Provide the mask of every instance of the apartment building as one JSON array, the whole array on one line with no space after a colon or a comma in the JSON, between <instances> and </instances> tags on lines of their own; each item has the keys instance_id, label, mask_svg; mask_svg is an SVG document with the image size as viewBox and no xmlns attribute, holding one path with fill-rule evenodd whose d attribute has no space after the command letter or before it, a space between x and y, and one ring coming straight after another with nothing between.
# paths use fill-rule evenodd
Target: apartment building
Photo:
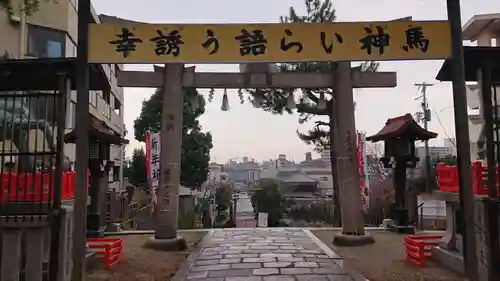
<instances>
[{"instance_id":1,"label":"apartment building","mask_svg":"<svg viewBox=\"0 0 500 281\"><path fill-rule=\"evenodd\" d=\"M463 26L463 39L479 46L493 46L500 47L500 14L483 14L474 16ZM469 113L469 131L471 146L471 155L473 160L478 159L480 153L484 148L481 144L484 140L484 124L482 115L480 91L479 86L476 84L468 86L467 96L467 100L470 112ZM496 107L498 111L500 105L498 103ZM500 87L497 87L497 92L500 92Z\"/></svg>"},{"instance_id":2,"label":"apartment building","mask_svg":"<svg viewBox=\"0 0 500 281\"><path fill-rule=\"evenodd\" d=\"M61 0L56 3L41 3L40 10L23 21L19 8L14 10L15 17L9 18L4 11L0 13L0 32L2 40L0 40L0 54L8 53L11 57L20 58L41 58L76 57L77 43L77 21L78 17L77 0ZM89 91L89 113L99 120L104 121L107 126L121 136L125 136L125 128L123 118L123 89L117 86L116 75L121 66L112 64L106 64L101 67L108 78L110 85L110 91ZM110 177L111 188L116 188L122 185L122 166L124 154L124 146L110 148L110 160L115 161L115 167ZM68 132L75 128L76 90L71 93L71 101L68 105L67 109L66 128ZM65 144L65 155L70 161L75 162L76 148L74 144ZM94 21L100 23L99 15L91 8ZM19 7L22 0L14 0L13 7Z\"/></svg>"}]
</instances>

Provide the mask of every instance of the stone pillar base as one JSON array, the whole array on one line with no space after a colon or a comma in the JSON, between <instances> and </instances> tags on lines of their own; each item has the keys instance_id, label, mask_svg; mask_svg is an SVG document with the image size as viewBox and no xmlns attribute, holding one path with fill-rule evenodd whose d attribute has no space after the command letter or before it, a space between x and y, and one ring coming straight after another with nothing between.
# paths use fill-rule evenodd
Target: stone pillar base
<instances>
[{"instance_id":1,"label":"stone pillar base","mask_svg":"<svg viewBox=\"0 0 500 281\"><path fill-rule=\"evenodd\" d=\"M401 234L415 234L415 227L413 226L395 225L389 225L389 231Z\"/></svg>"},{"instance_id":2,"label":"stone pillar base","mask_svg":"<svg viewBox=\"0 0 500 281\"><path fill-rule=\"evenodd\" d=\"M337 246L344 246L348 247L357 246L362 246L371 244L375 243L375 239L371 236L366 234L364 235L356 235L344 234L340 233L342 234L337 234L335 235L332 243Z\"/></svg>"},{"instance_id":3,"label":"stone pillar base","mask_svg":"<svg viewBox=\"0 0 500 281\"><path fill-rule=\"evenodd\" d=\"M144 247L155 250L164 251L183 251L187 249L187 244L186 240L182 237L178 236L174 238L164 239L158 239L153 236L148 239L145 244Z\"/></svg>"}]
</instances>

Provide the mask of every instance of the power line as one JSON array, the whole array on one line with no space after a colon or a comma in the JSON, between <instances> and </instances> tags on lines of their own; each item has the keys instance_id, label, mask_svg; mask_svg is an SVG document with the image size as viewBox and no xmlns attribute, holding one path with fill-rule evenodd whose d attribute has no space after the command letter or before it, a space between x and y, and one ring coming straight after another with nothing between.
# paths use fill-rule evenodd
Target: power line
<instances>
[{"instance_id":1,"label":"power line","mask_svg":"<svg viewBox=\"0 0 500 281\"><path fill-rule=\"evenodd\" d=\"M433 86L433 84L424 82L420 83L415 83L414 86L418 87L422 95L418 97L414 100L422 100L421 105L422 109L422 113L420 115L424 118L420 118L424 123L424 129L427 130L428 128L428 123L431 119L430 109L429 111L428 104L427 95L426 95L428 87ZM425 163L426 185L426 190L429 192L431 189L432 184L431 177L431 165L430 160L428 140L425 140Z\"/></svg>"},{"instance_id":2,"label":"power line","mask_svg":"<svg viewBox=\"0 0 500 281\"><path fill-rule=\"evenodd\" d=\"M453 142L453 138L450 137L445 128L440 118L440 117L437 112L433 109L432 110L433 114L436 118L438 122L438 123L443 131L443 132L445 135L455 148L456 148L456 144L454 140ZM438 112L441 112L445 110L445 109L442 110Z\"/></svg>"}]
</instances>

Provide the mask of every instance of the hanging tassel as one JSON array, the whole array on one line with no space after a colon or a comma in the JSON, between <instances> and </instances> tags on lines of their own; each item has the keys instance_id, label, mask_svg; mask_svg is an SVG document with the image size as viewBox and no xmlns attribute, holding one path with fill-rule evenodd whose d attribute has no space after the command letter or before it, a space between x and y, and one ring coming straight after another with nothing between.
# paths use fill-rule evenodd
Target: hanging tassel
<instances>
[{"instance_id":1,"label":"hanging tassel","mask_svg":"<svg viewBox=\"0 0 500 281\"><path fill-rule=\"evenodd\" d=\"M213 101L214 94L215 92L214 88L211 88L209 92L209 94L208 101L211 102Z\"/></svg>"},{"instance_id":2,"label":"hanging tassel","mask_svg":"<svg viewBox=\"0 0 500 281\"><path fill-rule=\"evenodd\" d=\"M286 103L287 101L287 108L291 110L296 108L296 104L295 102L293 93L291 94L287 97Z\"/></svg>"},{"instance_id":3,"label":"hanging tassel","mask_svg":"<svg viewBox=\"0 0 500 281\"><path fill-rule=\"evenodd\" d=\"M193 99L191 104L193 111L195 111L199 109L199 100L200 96L197 94Z\"/></svg>"},{"instance_id":4,"label":"hanging tassel","mask_svg":"<svg viewBox=\"0 0 500 281\"><path fill-rule=\"evenodd\" d=\"M228 111L229 109L228 98L227 93L227 89L224 89L224 92L222 100L221 110L224 111Z\"/></svg>"},{"instance_id":5,"label":"hanging tassel","mask_svg":"<svg viewBox=\"0 0 500 281\"><path fill-rule=\"evenodd\" d=\"M318 109L322 109L320 110L326 109L326 101L324 95L323 91L322 93L321 91L318 104Z\"/></svg>"},{"instance_id":6,"label":"hanging tassel","mask_svg":"<svg viewBox=\"0 0 500 281\"><path fill-rule=\"evenodd\" d=\"M238 96L240 99L240 104L243 104L244 102L244 98L242 89L239 89L238 92Z\"/></svg>"}]
</instances>

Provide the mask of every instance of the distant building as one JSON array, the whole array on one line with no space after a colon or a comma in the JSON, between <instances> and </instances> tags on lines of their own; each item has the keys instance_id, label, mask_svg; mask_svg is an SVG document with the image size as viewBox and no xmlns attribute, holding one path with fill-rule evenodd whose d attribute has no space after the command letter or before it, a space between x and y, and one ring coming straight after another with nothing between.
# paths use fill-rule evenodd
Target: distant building
<instances>
[{"instance_id":1,"label":"distant building","mask_svg":"<svg viewBox=\"0 0 500 281\"><path fill-rule=\"evenodd\" d=\"M431 159L432 159L449 156L456 156L456 148L454 147L438 146L429 146L429 155ZM420 158L419 164L420 163L421 164L425 162L425 147L421 146L422 147L416 147L416 156Z\"/></svg>"},{"instance_id":2,"label":"distant building","mask_svg":"<svg viewBox=\"0 0 500 281\"><path fill-rule=\"evenodd\" d=\"M209 171L207 177L207 182L213 184L224 183L228 181L229 177L228 173L224 171L224 167L223 165L212 162L209 166Z\"/></svg>"},{"instance_id":3,"label":"distant building","mask_svg":"<svg viewBox=\"0 0 500 281\"><path fill-rule=\"evenodd\" d=\"M227 173L230 181L232 182L241 183L247 185L247 186L258 183L261 177L261 169L260 165L253 160L249 160L248 157L244 157L242 162L231 161L224 165L224 169Z\"/></svg>"}]
</instances>

